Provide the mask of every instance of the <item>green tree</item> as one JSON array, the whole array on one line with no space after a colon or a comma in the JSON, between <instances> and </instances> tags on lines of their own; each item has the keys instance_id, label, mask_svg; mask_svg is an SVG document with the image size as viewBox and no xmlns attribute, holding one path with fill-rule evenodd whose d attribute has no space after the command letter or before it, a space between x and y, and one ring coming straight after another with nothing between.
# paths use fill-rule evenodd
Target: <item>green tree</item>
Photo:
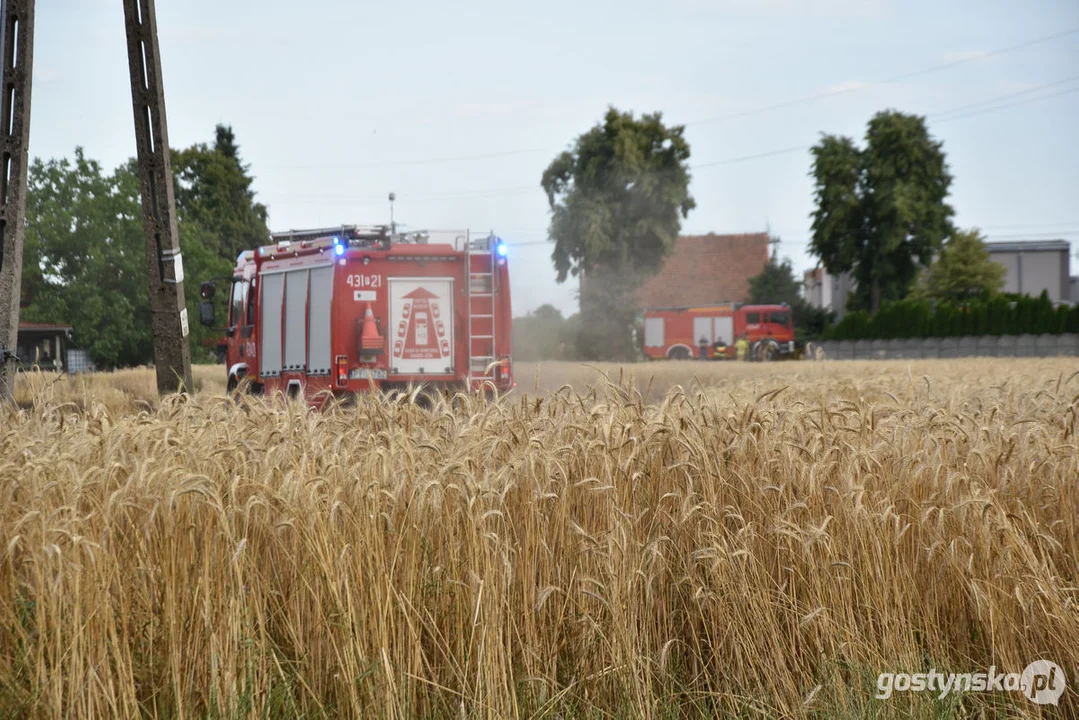
<instances>
[{"instance_id":1,"label":"green tree","mask_svg":"<svg viewBox=\"0 0 1079 720\"><path fill-rule=\"evenodd\" d=\"M1033 319L1030 332L1037 334L1049 334L1053 332L1055 327L1055 310L1047 290L1043 289L1040 295L1032 301L1033 306L1032 311Z\"/></svg>"},{"instance_id":2,"label":"green tree","mask_svg":"<svg viewBox=\"0 0 1079 720\"><path fill-rule=\"evenodd\" d=\"M748 301L754 304L781 303L785 302L793 307L800 302L804 302L801 293L802 283L797 280L790 260L786 257L781 263L774 252L761 273L749 279L749 292Z\"/></svg>"},{"instance_id":3,"label":"green tree","mask_svg":"<svg viewBox=\"0 0 1079 720\"><path fill-rule=\"evenodd\" d=\"M938 258L923 272L915 292L917 296L943 300L964 301L999 292L1004 286L1006 269L1002 264L993 261L982 237L977 229L956 232L943 247Z\"/></svg>"},{"instance_id":4,"label":"green tree","mask_svg":"<svg viewBox=\"0 0 1079 720\"><path fill-rule=\"evenodd\" d=\"M269 233L267 226L268 208L256 201L252 186L254 178L249 175L249 168L242 162L232 129L219 124L215 130L216 139L213 147L201 144L172 153L173 170L176 175L176 196L180 221L197 225L203 243L211 252L234 263L240 253L266 243Z\"/></svg>"},{"instance_id":5,"label":"green tree","mask_svg":"<svg viewBox=\"0 0 1079 720\"><path fill-rule=\"evenodd\" d=\"M27 226L22 281L28 288L29 306L21 313L25 319L43 322L69 322L74 328L73 344L89 349L95 362L104 368L145 363L152 354L152 338L149 332L149 302L145 271L145 246L136 179L122 168L107 175L98 162L85 157L82 148L76 148L74 160L33 161L28 171Z\"/></svg>"},{"instance_id":6,"label":"green tree","mask_svg":"<svg viewBox=\"0 0 1079 720\"><path fill-rule=\"evenodd\" d=\"M974 323L974 329L973 334L979 336L983 336L989 333L989 320L988 316L989 310L989 305L988 298L983 297L973 303Z\"/></svg>"},{"instance_id":7,"label":"green tree","mask_svg":"<svg viewBox=\"0 0 1079 720\"><path fill-rule=\"evenodd\" d=\"M1009 333L1009 320L1010 312L1009 301L1003 296L998 295L991 298L988 303L988 323L987 334L995 336L1001 336Z\"/></svg>"},{"instance_id":8,"label":"green tree","mask_svg":"<svg viewBox=\"0 0 1079 720\"><path fill-rule=\"evenodd\" d=\"M152 340L146 272L146 253L136 161L131 160L108 175L78 147L74 159L34 160L29 169L23 283L28 304L22 315L29 320L70 323L74 330L73 344L89 349L96 365L107 368L144 364L152 359ZM212 359L213 332L198 324L199 280L231 273L240 247L251 247L266 242L265 208L254 202L250 179L241 165L233 136L218 128L219 149L201 145L172 153L177 180L177 206L193 360L205 361Z\"/></svg>"},{"instance_id":9,"label":"green tree","mask_svg":"<svg viewBox=\"0 0 1079 720\"><path fill-rule=\"evenodd\" d=\"M256 201L248 166L242 162L240 150L231 127L219 125L215 128L215 145L198 144L172 153L174 172L176 176L178 214L187 281L185 285L186 306L190 317L192 358L205 361L212 359L213 348L221 334L198 323L200 281L231 274L240 252L268 243L267 208ZM225 325L228 286L215 297L220 325Z\"/></svg>"},{"instance_id":10,"label":"green tree","mask_svg":"<svg viewBox=\"0 0 1079 720\"><path fill-rule=\"evenodd\" d=\"M811 251L832 275L851 271L857 283L853 306L875 313L884 301L903 299L915 280L920 266L926 266L952 231L952 209L945 201L951 181L941 144L929 135L924 118L886 110L875 115L868 123L865 148L860 150L850 138L826 135L812 149L816 209L813 214Z\"/></svg>"},{"instance_id":11,"label":"green tree","mask_svg":"<svg viewBox=\"0 0 1079 720\"><path fill-rule=\"evenodd\" d=\"M644 277L658 269L679 235L682 221L696 204L689 193L689 148L682 126L664 126L660 112L639 117L610 108L601 123L577 138L572 149L562 153L546 168L541 181L551 212L549 235L554 242L552 257L559 283L571 276L582 276L580 297L582 318L581 351L588 359L623 359L637 355L632 329L638 309L634 294Z\"/></svg>"},{"instance_id":12,"label":"green tree","mask_svg":"<svg viewBox=\"0 0 1079 720\"><path fill-rule=\"evenodd\" d=\"M861 310L855 310L847 313L837 324L827 329L825 333L825 339L842 340L862 339L868 337L870 330L870 322L868 314Z\"/></svg>"},{"instance_id":13,"label":"green tree","mask_svg":"<svg viewBox=\"0 0 1079 720\"><path fill-rule=\"evenodd\" d=\"M1071 308L1069 305L1061 304L1055 309L1055 316L1053 334L1060 334L1068 332L1068 324Z\"/></svg>"}]
</instances>

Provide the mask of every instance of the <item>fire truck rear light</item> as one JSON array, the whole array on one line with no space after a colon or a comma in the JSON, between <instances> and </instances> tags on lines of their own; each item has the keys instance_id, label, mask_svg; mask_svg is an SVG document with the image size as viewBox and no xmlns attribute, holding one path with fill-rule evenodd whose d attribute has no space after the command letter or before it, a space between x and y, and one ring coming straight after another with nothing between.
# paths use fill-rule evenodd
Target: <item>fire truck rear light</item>
<instances>
[{"instance_id":1,"label":"fire truck rear light","mask_svg":"<svg viewBox=\"0 0 1079 720\"><path fill-rule=\"evenodd\" d=\"M341 355L336 357L336 382L338 386L343 386L347 385L349 373L348 359L347 356Z\"/></svg>"}]
</instances>

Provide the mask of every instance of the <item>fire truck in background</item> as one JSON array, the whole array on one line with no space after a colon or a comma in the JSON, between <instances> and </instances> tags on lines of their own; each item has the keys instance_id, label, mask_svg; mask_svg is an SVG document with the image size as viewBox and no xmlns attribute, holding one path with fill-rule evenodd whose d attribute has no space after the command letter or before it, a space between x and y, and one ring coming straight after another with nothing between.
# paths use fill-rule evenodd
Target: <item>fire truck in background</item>
<instances>
[{"instance_id":1,"label":"fire truck in background","mask_svg":"<svg viewBox=\"0 0 1079 720\"><path fill-rule=\"evenodd\" d=\"M705 359L726 359L735 357L734 342L744 334L751 347L750 358L768 360L789 358L794 355L795 347L791 308L785 304L773 305L744 305L737 302L703 306L647 309L644 313L643 352L650 359L688 359L701 357L700 348L704 339L706 346Z\"/></svg>"},{"instance_id":2,"label":"fire truck in background","mask_svg":"<svg viewBox=\"0 0 1079 720\"><path fill-rule=\"evenodd\" d=\"M342 396L359 391L401 389L419 385L431 390L506 391L513 387L510 340L512 319L506 245L492 234L478 235L467 231L394 234L386 227L343 226L272 234L272 244L241 253L230 281L225 355L229 390L235 389L246 378L253 393L304 398L319 408L329 396ZM201 323L214 326L215 279L202 284Z\"/></svg>"}]
</instances>

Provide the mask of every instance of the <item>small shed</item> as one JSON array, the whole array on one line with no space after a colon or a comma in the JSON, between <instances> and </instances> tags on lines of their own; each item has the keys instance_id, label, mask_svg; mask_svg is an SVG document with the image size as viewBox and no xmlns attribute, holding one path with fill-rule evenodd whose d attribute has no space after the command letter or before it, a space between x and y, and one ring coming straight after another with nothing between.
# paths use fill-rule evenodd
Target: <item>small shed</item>
<instances>
[{"instance_id":1,"label":"small shed","mask_svg":"<svg viewBox=\"0 0 1079 720\"><path fill-rule=\"evenodd\" d=\"M28 369L36 366L45 371L68 372L68 348L71 338L72 326L48 323L19 322L16 354L19 360L19 369Z\"/></svg>"}]
</instances>

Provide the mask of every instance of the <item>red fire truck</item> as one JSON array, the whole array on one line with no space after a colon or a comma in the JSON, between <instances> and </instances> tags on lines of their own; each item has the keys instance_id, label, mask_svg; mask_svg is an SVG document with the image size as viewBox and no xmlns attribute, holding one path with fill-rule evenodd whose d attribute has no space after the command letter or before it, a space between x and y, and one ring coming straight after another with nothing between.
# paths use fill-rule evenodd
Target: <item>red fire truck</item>
<instances>
[{"instance_id":1,"label":"red fire truck","mask_svg":"<svg viewBox=\"0 0 1079 720\"><path fill-rule=\"evenodd\" d=\"M387 227L343 226L273 234L272 244L242 253L230 279L226 359L230 392L245 378L252 393L298 395L319 408L329 396L342 396L359 391L401 389L421 385L428 389L506 391L513 387L510 346L512 314L505 243L493 235L462 232L392 234ZM201 323L214 326L215 279L202 284Z\"/></svg>"},{"instance_id":2,"label":"red fire truck","mask_svg":"<svg viewBox=\"0 0 1079 720\"><path fill-rule=\"evenodd\" d=\"M751 359L777 359L791 357L794 352L794 334L791 309L786 304L774 305L744 305L736 302L703 306L647 309L644 314L643 352L650 359L680 359L701 358L702 340L705 348L703 359L722 359L735 357L734 344L738 337L745 335L751 347Z\"/></svg>"}]
</instances>

